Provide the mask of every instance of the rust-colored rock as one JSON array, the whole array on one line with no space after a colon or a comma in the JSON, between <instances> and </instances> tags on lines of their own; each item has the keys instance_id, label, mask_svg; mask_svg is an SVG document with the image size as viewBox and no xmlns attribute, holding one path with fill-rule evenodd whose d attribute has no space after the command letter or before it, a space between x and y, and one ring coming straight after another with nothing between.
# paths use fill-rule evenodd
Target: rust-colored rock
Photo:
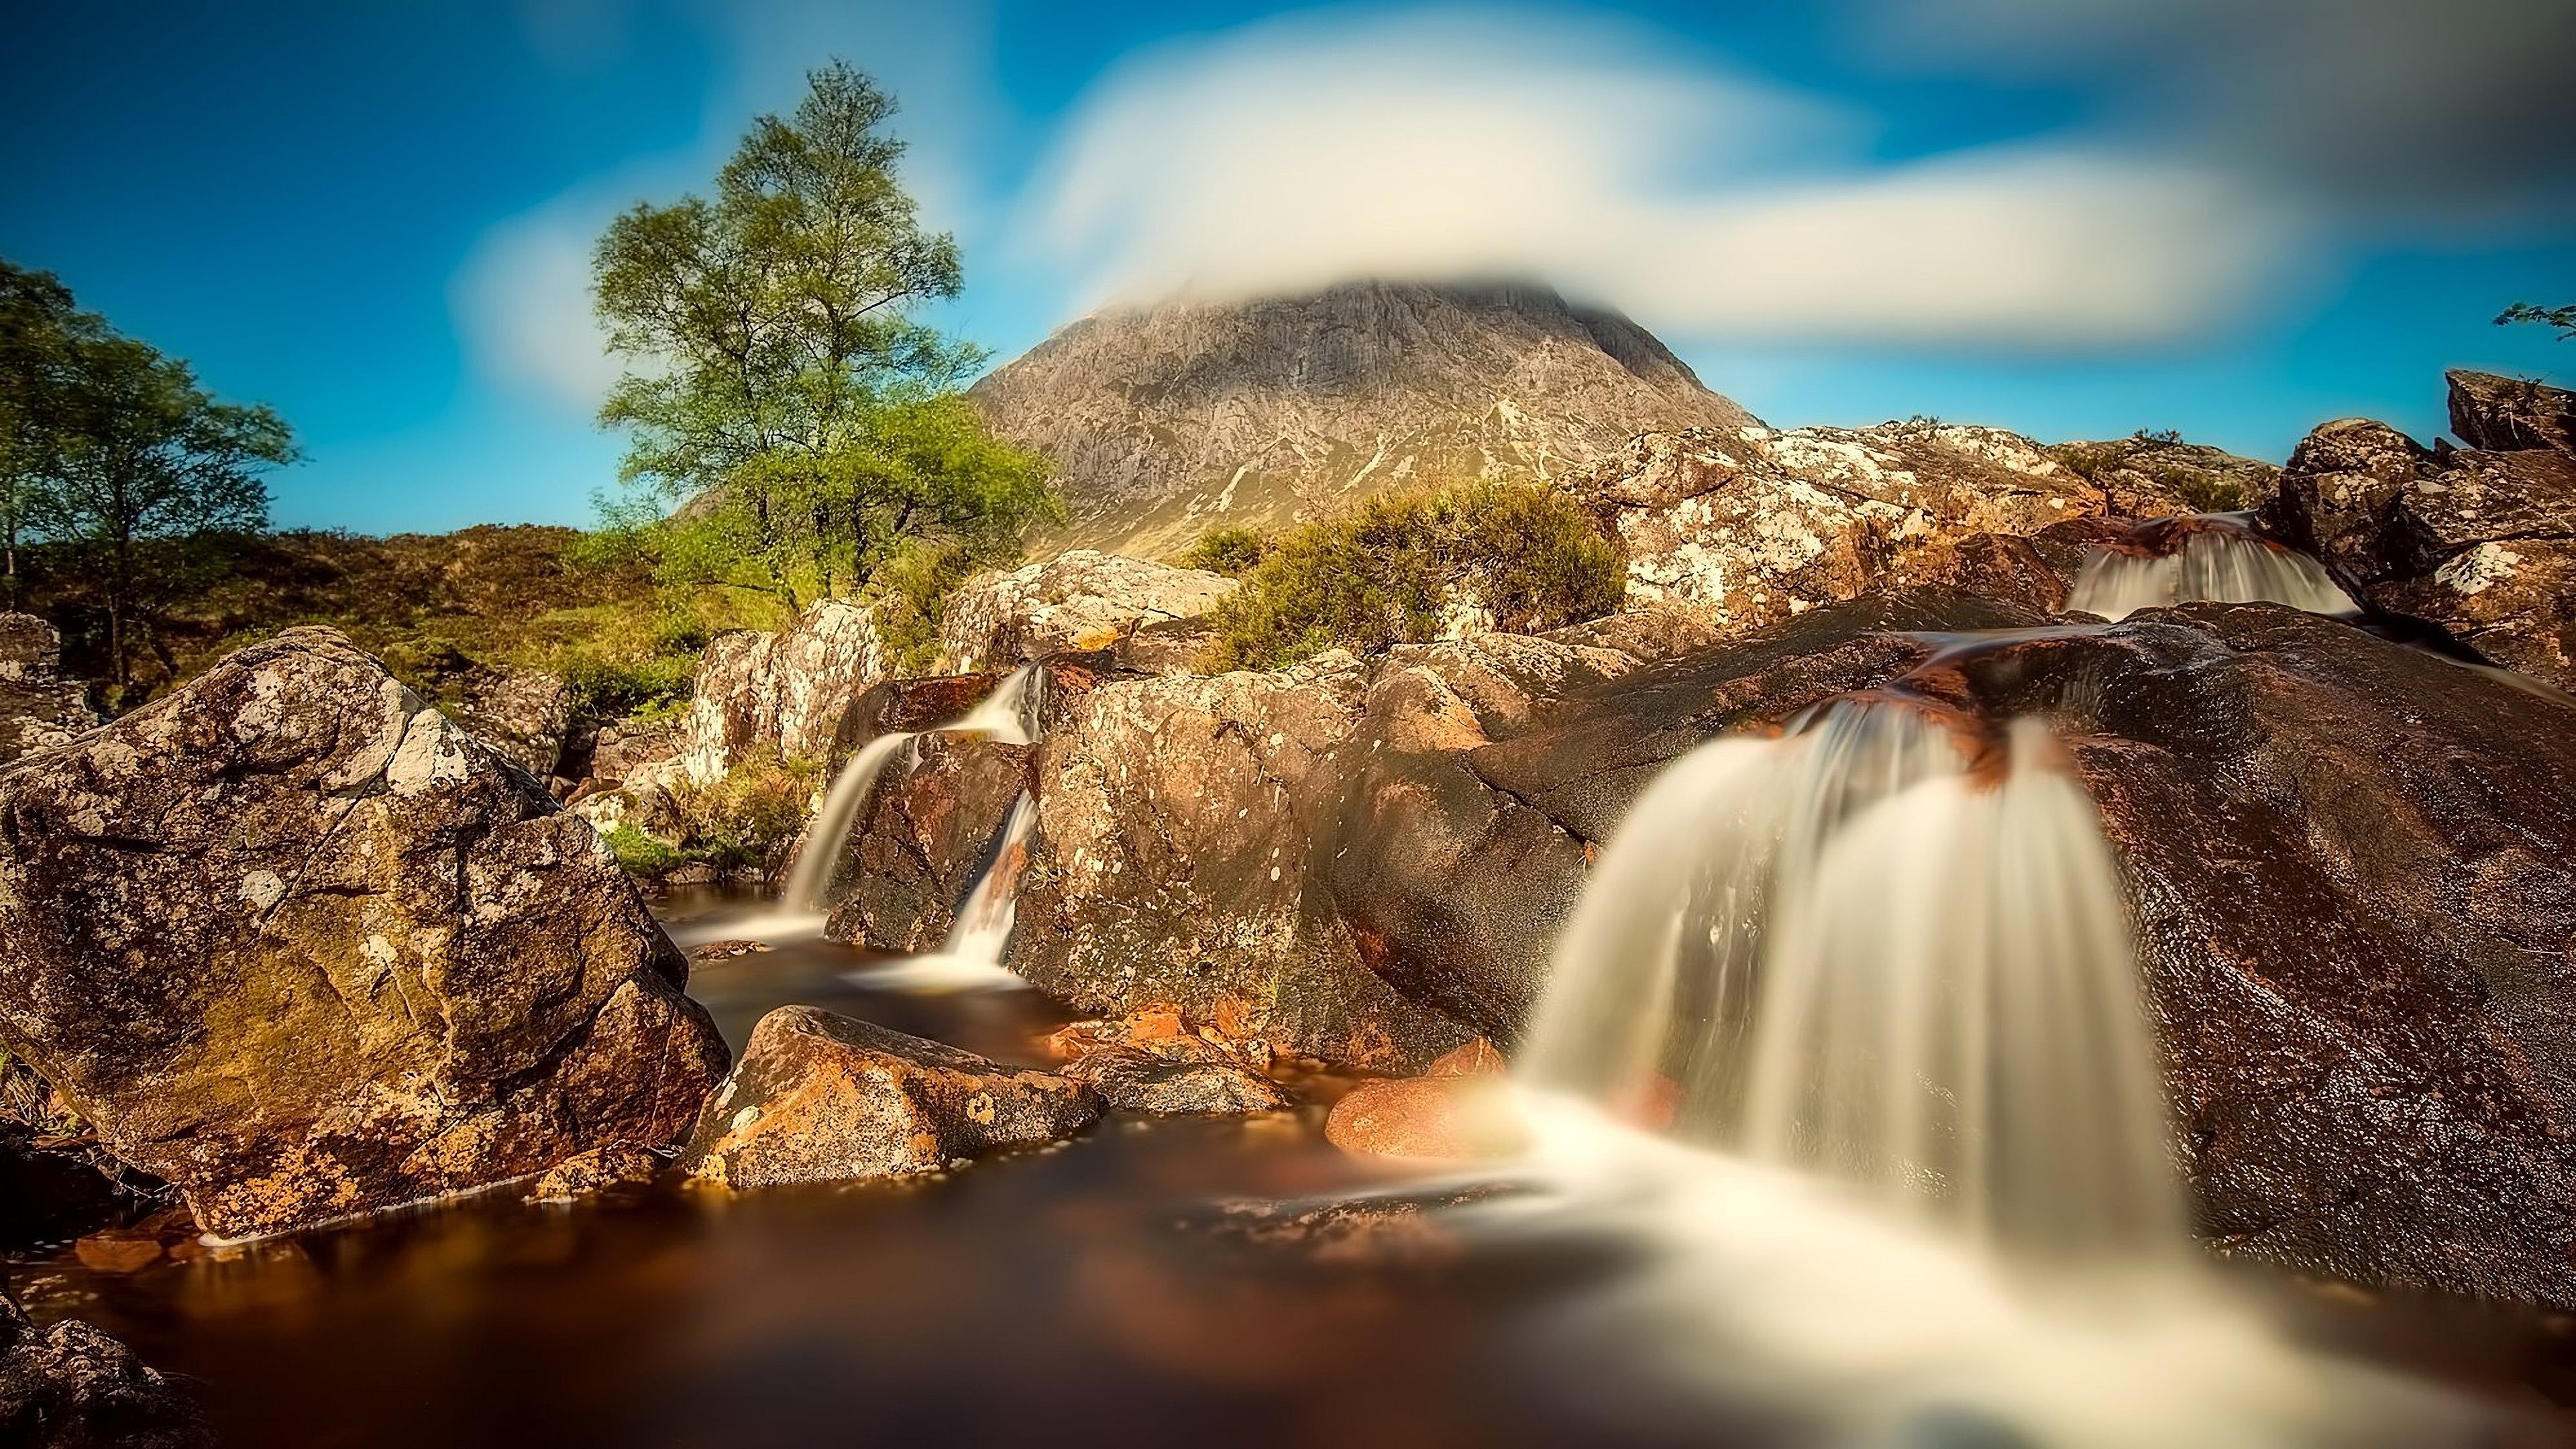
<instances>
[{"instance_id":1,"label":"rust-colored rock","mask_svg":"<svg viewBox=\"0 0 2576 1449\"><path fill-rule=\"evenodd\" d=\"M701 1181L742 1189L805 1181L886 1177L927 1172L1008 1148L1034 1146L1071 1136L1098 1115L1101 1100L1090 1089L1060 1076L1002 1065L951 1047L808 1007L791 1006L774 1011L757 1025L732 1076L708 1103L680 1163Z\"/></svg>"},{"instance_id":2,"label":"rust-colored rock","mask_svg":"<svg viewBox=\"0 0 2576 1449\"><path fill-rule=\"evenodd\" d=\"M1444 1075L1368 1082L1356 1088L1335 1105L1326 1122L1326 1137L1333 1145L1356 1155L1442 1160L1504 1159L1525 1151L1530 1142L1505 1082L1488 1076Z\"/></svg>"},{"instance_id":3,"label":"rust-colored rock","mask_svg":"<svg viewBox=\"0 0 2576 1449\"><path fill-rule=\"evenodd\" d=\"M660 1153L629 1146L612 1146L589 1150L557 1164L531 1186L526 1196L530 1202L559 1203L602 1194L639 1189L652 1183L668 1163Z\"/></svg>"},{"instance_id":4,"label":"rust-colored rock","mask_svg":"<svg viewBox=\"0 0 2576 1449\"><path fill-rule=\"evenodd\" d=\"M708 1016L681 992L687 968L593 831L332 630L296 629L232 655L189 686L70 745L0 768L0 1043L47 1078L121 1159L180 1188L207 1230L227 1237L278 1231L534 1173L593 1145L665 1143L685 1130L726 1059Z\"/></svg>"}]
</instances>

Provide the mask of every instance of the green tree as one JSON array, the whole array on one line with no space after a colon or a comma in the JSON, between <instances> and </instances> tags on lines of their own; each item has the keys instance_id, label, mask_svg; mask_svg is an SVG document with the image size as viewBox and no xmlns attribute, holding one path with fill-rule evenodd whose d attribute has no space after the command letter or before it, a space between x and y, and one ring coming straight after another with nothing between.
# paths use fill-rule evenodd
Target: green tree
<instances>
[{"instance_id":1,"label":"green tree","mask_svg":"<svg viewBox=\"0 0 2576 1449\"><path fill-rule=\"evenodd\" d=\"M98 340L106 334L103 320L76 307L71 292L52 274L23 268L0 259L0 560L0 588L10 609L20 605L20 551L31 517L44 511L59 474L63 424L69 404L69 374L75 345Z\"/></svg>"},{"instance_id":2,"label":"green tree","mask_svg":"<svg viewBox=\"0 0 2576 1449\"><path fill-rule=\"evenodd\" d=\"M1011 551L1027 522L1060 515L1041 460L990 437L957 392L985 355L918 320L917 309L957 295L962 275L954 239L921 230L914 203L892 174L904 144L884 130L896 104L865 75L838 61L816 72L792 117L761 116L718 176L713 196L637 206L611 224L594 254L595 299L613 350L631 361L600 415L631 439L621 475L651 503L610 508L611 521L650 532L673 581L726 583L769 592L792 610L810 596L866 589L899 553L924 549L982 557Z\"/></svg>"},{"instance_id":3,"label":"green tree","mask_svg":"<svg viewBox=\"0 0 2576 1449\"><path fill-rule=\"evenodd\" d=\"M2518 302L2508 307L2494 319L2496 325L2533 323L2554 327L2560 334L2561 341L2576 337L2576 305L2549 307L2526 302Z\"/></svg>"},{"instance_id":4,"label":"green tree","mask_svg":"<svg viewBox=\"0 0 2576 1449\"><path fill-rule=\"evenodd\" d=\"M121 689L132 680L131 658L138 641L176 669L155 627L169 604L203 588L227 566L227 540L265 528L269 495L260 473L298 458L290 429L270 408L221 403L199 385L189 365L140 341L104 334L73 339L66 345L60 388L48 419L50 484L29 501L32 530L68 554L71 574L84 580L105 610L112 681Z\"/></svg>"}]
</instances>

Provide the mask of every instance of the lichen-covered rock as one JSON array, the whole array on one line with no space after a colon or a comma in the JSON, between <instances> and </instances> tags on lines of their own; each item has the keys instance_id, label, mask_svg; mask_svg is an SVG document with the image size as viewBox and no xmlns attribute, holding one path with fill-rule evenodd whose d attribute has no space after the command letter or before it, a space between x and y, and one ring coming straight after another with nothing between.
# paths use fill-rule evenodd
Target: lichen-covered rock
<instances>
[{"instance_id":1,"label":"lichen-covered rock","mask_svg":"<svg viewBox=\"0 0 2576 1449\"><path fill-rule=\"evenodd\" d=\"M1975 533L2029 535L2063 520L2108 512L2107 495L2031 441L1998 429L1910 422L1863 429L1738 430L1648 434L1570 486L1627 552L1629 598L1684 606L1704 616L1721 636L1742 636L1810 609L1878 589L1935 581L1947 547Z\"/></svg>"},{"instance_id":2,"label":"lichen-covered rock","mask_svg":"<svg viewBox=\"0 0 2576 1449\"><path fill-rule=\"evenodd\" d=\"M844 599L828 598L813 604L791 628L777 633L738 631L719 635L707 645L696 675L691 706L677 731L676 758L689 779L703 785L721 779L734 765L755 755L819 759L826 756L842 716L856 697L891 673L892 660L870 608Z\"/></svg>"},{"instance_id":3,"label":"lichen-covered rock","mask_svg":"<svg viewBox=\"0 0 2576 1449\"><path fill-rule=\"evenodd\" d=\"M22 613L0 612L0 765L30 752L65 743L97 725L98 718L87 706L81 687L60 677L59 669L60 636L44 619Z\"/></svg>"},{"instance_id":4,"label":"lichen-covered rock","mask_svg":"<svg viewBox=\"0 0 2576 1449\"><path fill-rule=\"evenodd\" d=\"M2296 451L2263 522L2288 543L2320 557L2348 591L2378 611L2427 623L2494 662L2565 689L2576 685L2576 453L2555 445L2493 450L2426 450L2393 429L2367 420L2343 420L2315 429ZM2567 395L2478 374L2453 373L2452 411L2464 435L2507 443L2544 443L2556 438Z\"/></svg>"},{"instance_id":5,"label":"lichen-covered rock","mask_svg":"<svg viewBox=\"0 0 2576 1449\"><path fill-rule=\"evenodd\" d=\"M452 713L487 746L543 782L559 774L572 715L572 693L562 677L546 671L518 668L476 670L465 684Z\"/></svg>"},{"instance_id":6,"label":"lichen-covered rock","mask_svg":"<svg viewBox=\"0 0 2576 1449\"><path fill-rule=\"evenodd\" d=\"M71 1319L40 1330L9 1299L0 1296L0 1443L32 1449L212 1449L217 1436L193 1397L176 1382L142 1363L128 1348L91 1325Z\"/></svg>"},{"instance_id":7,"label":"lichen-covered rock","mask_svg":"<svg viewBox=\"0 0 2576 1449\"><path fill-rule=\"evenodd\" d=\"M942 615L940 672L950 675L1009 668L1056 653L1111 650L1128 666L1149 672L1186 667L1206 636L1191 625L1237 589L1236 581L1222 575L1078 548L1013 570L978 574L952 594Z\"/></svg>"},{"instance_id":8,"label":"lichen-covered rock","mask_svg":"<svg viewBox=\"0 0 2576 1449\"><path fill-rule=\"evenodd\" d=\"M332 630L303 628L238 652L183 689L70 745L0 769L0 1044L44 1074L120 1158L181 1188L207 1230L233 1236L282 1230L536 1172L594 1145L665 1143L684 1131L726 1061L707 1015L682 993L686 967L593 831Z\"/></svg>"},{"instance_id":9,"label":"lichen-covered rock","mask_svg":"<svg viewBox=\"0 0 2576 1449\"><path fill-rule=\"evenodd\" d=\"M1236 1115L1290 1108L1296 1098L1261 1070L1272 1062L1272 1050L1266 1041L1231 1039L1213 1026L1193 1027L1179 1010L1163 1007L1137 1012L1122 1020L1078 1022L1058 1031L1047 1040L1051 1051L1068 1062L1060 1074L1094 1088L1112 1108L1161 1115Z\"/></svg>"},{"instance_id":10,"label":"lichen-covered rock","mask_svg":"<svg viewBox=\"0 0 2576 1449\"><path fill-rule=\"evenodd\" d=\"M707 1105L680 1161L699 1180L742 1189L798 1182L888 1177L933 1171L1007 1148L1037 1146L1073 1135L1098 1115L1101 1101L1090 1089L1057 1075L1002 1065L951 1047L808 1007L789 1006L772 1012L756 1026L737 1068Z\"/></svg>"},{"instance_id":11,"label":"lichen-covered rock","mask_svg":"<svg viewBox=\"0 0 2576 1449\"><path fill-rule=\"evenodd\" d=\"M2227 453L2214 447L2187 443L2173 436L2141 433L2127 438L2055 445L2047 451L2103 492L2109 512L2121 518L2144 520L2184 514L2252 510L2267 504L2277 486L2279 469L2271 464Z\"/></svg>"},{"instance_id":12,"label":"lichen-covered rock","mask_svg":"<svg viewBox=\"0 0 2576 1449\"><path fill-rule=\"evenodd\" d=\"M649 1186L667 1165L665 1157L656 1152L624 1144L592 1149L558 1163L535 1182L526 1195L534 1203L561 1203L604 1194L630 1191Z\"/></svg>"}]
</instances>

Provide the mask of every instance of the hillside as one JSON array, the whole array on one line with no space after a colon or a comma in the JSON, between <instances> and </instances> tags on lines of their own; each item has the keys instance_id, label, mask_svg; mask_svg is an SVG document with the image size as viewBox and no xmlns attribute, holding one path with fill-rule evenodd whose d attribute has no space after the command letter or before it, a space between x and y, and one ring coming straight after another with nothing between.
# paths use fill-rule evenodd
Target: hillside
<instances>
[{"instance_id":1,"label":"hillside","mask_svg":"<svg viewBox=\"0 0 2576 1449\"><path fill-rule=\"evenodd\" d=\"M1358 498L1418 483L1477 477L1553 477L1582 469L1651 428L1740 428L1756 419L1709 389L1647 330L1616 314L1574 306L1545 287L1467 287L1365 282L1304 297L1102 313L1073 323L980 382L971 394L997 431L1054 457L1073 521L1053 543L1168 558L1215 524L1270 530Z\"/></svg>"}]
</instances>

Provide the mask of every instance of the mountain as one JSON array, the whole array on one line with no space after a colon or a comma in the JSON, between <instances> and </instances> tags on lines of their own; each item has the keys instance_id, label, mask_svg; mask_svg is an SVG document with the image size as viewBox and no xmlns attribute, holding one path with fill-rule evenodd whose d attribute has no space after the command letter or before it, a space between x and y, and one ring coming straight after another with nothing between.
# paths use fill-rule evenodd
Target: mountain
<instances>
[{"instance_id":1,"label":"mountain","mask_svg":"<svg viewBox=\"0 0 2576 1449\"><path fill-rule=\"evenodd\" d=\"M1752 414L1702 385L1690 369L1641 326L1615 313L1575 306L1547 288L1357 282L1301 297L1104 312L1073 323L975 385L971 395L998 433L1053 456L1073 517L1057 544L1168 558L1218 524L1273 529L1371 494L1418 483L1474 477L1552 478L1583 469L1645 430L1753 426Z\"/></svg>"}]
</instances>

